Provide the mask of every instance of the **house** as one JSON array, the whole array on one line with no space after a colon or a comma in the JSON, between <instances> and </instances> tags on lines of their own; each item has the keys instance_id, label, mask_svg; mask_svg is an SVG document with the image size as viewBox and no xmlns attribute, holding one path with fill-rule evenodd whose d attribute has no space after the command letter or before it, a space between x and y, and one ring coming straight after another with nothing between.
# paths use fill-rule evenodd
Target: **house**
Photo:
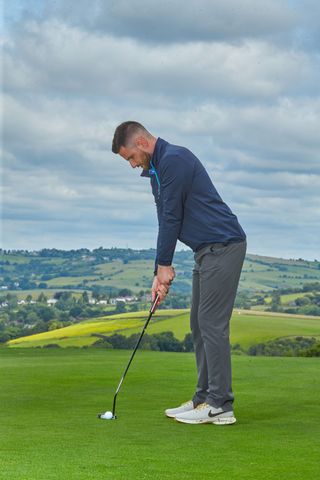
<instances>
[{"instance_id":1,"label":"house","mask_svg":"<svg viewBox=\"0 0 320 480\"><path fill-rule=\"evenodd\" d=\"M52 299L48 299L47 302L48 305L51 306L55 305L55 303L59 300L55 299L51 298Z\"/></svg>"},{"instance_id":2,"label":"house","mask_svg":"<svg viewBox=\"0 0 320 480\"><path fill-rule=\"evenodd\" d=\"M133 302L138 300L137 297L133 297L127 296L125 297L119 297L110 299L110 304L115 305L119 302L128 303Z\"/></svg>"}]
</instances>

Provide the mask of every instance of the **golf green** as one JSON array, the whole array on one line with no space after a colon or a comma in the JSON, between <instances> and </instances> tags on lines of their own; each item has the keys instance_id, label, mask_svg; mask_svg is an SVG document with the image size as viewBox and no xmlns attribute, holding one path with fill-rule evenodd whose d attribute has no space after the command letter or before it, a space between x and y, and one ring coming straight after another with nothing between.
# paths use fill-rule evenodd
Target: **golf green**
<instances>
[{"instance_id":1,"label":"golf green","mask_svg":"<svg viewBox=\"0 0 320 480\"><path fill-rule=\"evenodd\" d=\"M172 407L190 398L196 378L193 354L138 351L118 397L117 420L105 421L97 419L97 413L111 409L114 392L129 358L130 351L68 349L0 349L0 478L13 480L158 479L254 479L315 479L319 473L320 405L319 358L287 358L234 356L233 361L234 389L236 397L235 412L238 422L235 426L191 425L181 424L165 417L162 411L167 407Z\"/></svg>"}]
</instances>

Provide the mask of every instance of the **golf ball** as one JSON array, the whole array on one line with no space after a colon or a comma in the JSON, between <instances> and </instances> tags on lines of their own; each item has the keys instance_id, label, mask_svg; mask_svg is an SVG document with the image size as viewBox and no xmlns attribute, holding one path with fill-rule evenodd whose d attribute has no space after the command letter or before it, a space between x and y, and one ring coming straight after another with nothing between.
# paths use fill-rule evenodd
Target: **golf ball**
<instances>
[{"instance_id":1,"label":"golf ball","mask_svg":"<svg viewBox=\"0 0 320 480\"><path fill-rule=\"evenodd\" d=\"M104 413L103 416L104 419L112 419L113 417L113 415L111 411L108 411Z\"/></svg>"}]
</instances>

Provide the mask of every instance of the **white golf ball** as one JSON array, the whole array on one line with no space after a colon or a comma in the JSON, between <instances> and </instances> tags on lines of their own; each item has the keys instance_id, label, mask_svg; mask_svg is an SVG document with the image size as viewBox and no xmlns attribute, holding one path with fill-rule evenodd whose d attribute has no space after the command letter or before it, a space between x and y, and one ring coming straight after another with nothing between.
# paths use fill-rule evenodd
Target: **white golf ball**
<instances>
[{"instance_id":1,"label":"white golf ball","mask_svg":"<svg viewBox=\"0 0 320 480\"><path fill-rule=\"evenodd\" d=\"M103 416L104 419L112 419L113 417L113 415L111 411L108 411L104 413Z\"/></svg>"}]
</instances>

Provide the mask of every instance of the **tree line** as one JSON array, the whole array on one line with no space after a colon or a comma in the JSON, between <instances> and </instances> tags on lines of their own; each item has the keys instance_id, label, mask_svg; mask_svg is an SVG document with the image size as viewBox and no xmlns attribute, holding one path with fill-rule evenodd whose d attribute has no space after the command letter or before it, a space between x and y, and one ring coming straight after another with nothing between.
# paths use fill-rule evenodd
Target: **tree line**
<instances>
[{"instance_id":1,"label":"tree line","mask_svg":"<svg viewBox=\"0 0 320 480\"><path fill-rule=\"evenodd\" d=\"M320 344L319 339L299 336L299 337L277 339L264 343L260 343L251 346L247 349L243 349L240 344L231 345L231 350L233 354L241 355L260 356L283 356L320 357ZM191 333L186 334L183 340L181 341L175 337L172 331L167 331L154 334L145 334L142 338L140 345L141 350L163 351L170 352L194 352L194 347ZM121 334L116 333L109 336L98 334L92 336L99 338L90 346L81 347L83 348L127 349L132 350L135 346L140 335L139 333L127 337ZM59 344L47 344L45 348L59 348Z\"/></svg>"}]
</instances>

